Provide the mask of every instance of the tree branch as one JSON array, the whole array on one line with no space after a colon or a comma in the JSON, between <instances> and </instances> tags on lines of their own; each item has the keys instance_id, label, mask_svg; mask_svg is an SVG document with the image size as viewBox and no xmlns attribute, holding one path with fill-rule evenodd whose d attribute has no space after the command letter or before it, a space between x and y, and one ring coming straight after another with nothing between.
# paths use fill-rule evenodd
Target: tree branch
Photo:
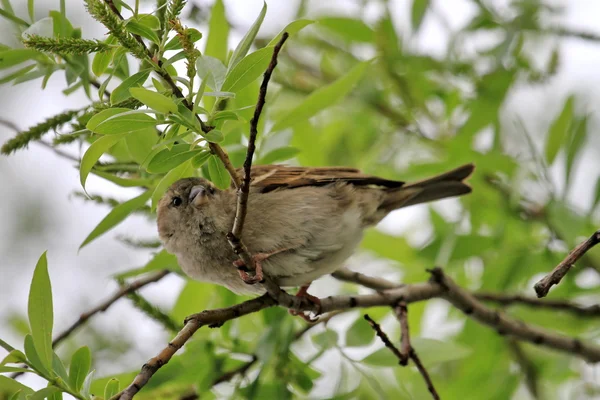
<instances>
[{"instance_id":1,"label":"tree branch","mask_svg":"<svg viewBox=\"0 0 600 400\"><path fill-rule=\"evenodd\" d=\"M401 326L401 335L402 350L400 351L393 345L386 334L382 330L380 326L367 315L364 316L376 333L387 347L399 358L399 364L403 366L407 366L409 357L412 360L422 376L434 400L439 400L440 398L434 386L429 374L421 362L416 353L410 344L408 328L406 304L401 302L395 309L397 317L399 318Z\"/></svg>"},{"instance_id":2,"label":"tree branch","mask_svg":"<svg viewBox=\"0 0 600 400\"><path fill-rule=\"evenodd\" d=\"M289 36L287 32L284 32L281 38L274 48L270 63L264 74L253 116L250 123L250 132L249 141L244 166L244 176L242 185L237 187L237 204L234 222L231 232L227 235L229 243L233 250L248 267L255 271L255 265L247 249L241 239L245 219L247 212L247 207L251 177L251 170L253 158L256 146L255 144L258 132L258 125L261 114L265 104L268 86L271 76L277 64L277 59L280 51L283 45Z\"/></svg>"},{"instance_id":3,"label":"tree branch","mask_svg":"<svg viewBox=\"0 0 600 400\"><path fill-rule=\"evenodd\" d=\"M576 316L585 317L600 317L600 305L583 306L569 301L557 300L541 300L537 298L519 295L510 295L491 293L475 293L474 295L478 300L498 303L505 306L519 304L539 308L545 308L555 310L566 311Z\"/></svg>"},{"instance_id":4,"label":"tree branch","mask_svg":"<svg viewBox=\"0 0 600 400\"><path fill-rule=\"evenodd\" d=\"M565 259L560 263L547 275L535 284L534 288L538 297L541 298L546 296L552 286L558 284L579 259L589 250L600 242L600 230L598 230L585 241L581 243L571 251Z\"/></svg>"}]
</instances>

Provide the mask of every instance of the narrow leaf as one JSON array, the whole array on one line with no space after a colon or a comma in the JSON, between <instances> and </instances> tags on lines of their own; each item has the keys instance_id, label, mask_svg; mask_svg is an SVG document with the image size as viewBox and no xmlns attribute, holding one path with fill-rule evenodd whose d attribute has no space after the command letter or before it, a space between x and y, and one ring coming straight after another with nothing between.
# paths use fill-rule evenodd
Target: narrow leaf
<instances>
[{"instance_id":1,"label":"narrow leaf","mask_svg":"<svg viewBox=\"0 0 600 400\"><path fill-rule=\"evenodd\" d=\"M228 46L227 45L230 27L225 15L225 8L222 0L216 0L211 10L208 31L208 35L204 54L214 57L224 62L226 58Z\"/></svg>"},{"instance_id":2,"label":"narrow leaf","mask_svg":"<svg viewBox=\"0 0 600 400\"><path fill-rule=\"evenodd\" d=\"M272 131L275 131L291 127L297 123L304 121L326 108L331 106L339 101L350 92L362 77L367 68L371 62L361 62L354 67L346 74L327 86L318 89L305 98L302 103L275 122Z\"/></svg>"},{"instance_id":3,"label":"narrow leaf","mask_svg":"<svg viewBox=\"0 0 600 400\"><path fill-rule=\"evenodd\" d=\"M42 53L32 49L12 49L8 50L0 51L0 69L6 69L24 62L29 60L33 60L41 57Z\"/></svg>"},{"instance_id":4,"label":"narrow leaf","mask_svg":"<svg viewBox=\"0 0 600 400\"><path fill-rule=\"evenodd\" d=\"M148 110L129 110L126 112L121 112L117 115L113 115L115 109L107 109L91 118L86 127L86 128L93 132L108 135L124 133L130 133L142 131L154 130L157 120L144 113Z\"/></svg>"},{"instance_id":5,"label":"narrow leaf","mask_svg":"<svg viewBox=\"0 0 600 400\"><path fill-rule=\"evenodd\" d=\"M290 23L276 36L267 44L267 47L273 46L278 43L282 36L285 31L291 36L314 22L313 20L304 19L300 19Z\"/></svg>"},{"instance_id":6,"label":"narrow leaf","mask_svg":"<svg viewBox=\"0 0 600 400\"><path fill-rule=\"evenodd\" d=\"M322 26L339 35L343 39L347 41L356 42L373 43L375 35L373 30L360 19L344 17L324 17L317 20L318 26Z\"/></svg>"},{"instance_id":7,"label":"narrow leaf","mask_svg":"<svg viewBox=\"0 0 600 400\"><path fill-rule=\"evenodd\" d=\"M198 149L190 150L190 145L186 144L176 144L170 149L163 149L152 158L147 167L147 171L151 173L165 173L169 171L203 151L202 149Z\"/></svg>"},{"instance_id":8,"label":"narrow leaf","mask_svg":"<svg viewBox=\"0 0 600 400\"><path fill-rule=\"evenodd\" d=\"M172 112L177 112L178 107L173 100L168 97L156 92L142 88L130 88L129 90L132 96L143 103L147 106L157 111L165 113Z\"/></svg>"},{"instance_id":9,"label":"narrow leaf","mask_svg":"<svg viewBox=\"0 0 600 400\"><path fill-rule=\"evenodd\" d=\"M94 229L86 238L78 249L82 248L101 235L113 228L125 219L130 214L134 211L142 207L151 196L151 191L147 191L136 197L115 207Z\"/></svg>"},{"instance_id":10,"label":"narrow leaf","mask_svg":"<svg viewBox=\"0 0 600 400\"><path fill-rule=\"evenodd\" d=\"M145 69L129 77L123 81L120 85L115 88L111 94L110 100L111 104L115 104L126 100L131 97L129 90L130 88L135 87L142 86L147 79L150 73L150 69Z\"/></svg>"},{"instance_id":11,"label":"narrow leaf","mask_svg":"<svg viewBox=\"0 0 600 400\"><path fill-rule=\"evenodd\" d=\"M120 391L120 384L118 379L113 378L108 381L105 387L104 392L104 399L109 399L115 395Z\"/></svg>"},{"instance_id":12,"label":"narrow leaf","mask_svg":"<svg viewBox=\"0 0 600 400\"><path fill-rule=\"evenodd\" d=\"M52 345L53 310L51 285L47 267L47 263L46 252L44 252L39 259L35 269L30 288L28 306L28 315L34 346L38 354L43 365L51 371L53 354Z\"/></svg>"},{"instance_id":13,"label":"narrow leaf","mask_svg":"<svg viewBox=\"0 0 600 400\"><path fill-rule=\"evenodd\" d=\"M229 61L228 70L232 69L245 57L254 41L266 14L267 10L267 4L263 1L263 6L257 18L253 24L238 45L234 51Z\"/></svg>"},{"instance_id":14,"label":"narrow leaf","mask_svg":"<svg viewBox=\"0 0 600 400\"><path fill-rule=\"evenodd\" d=\"M78 392L81 390L84 381L91 368L91 353L90 349L86 346L80 348L73 354L70 365L69 370L69 382L70 386Z\"/></svg>"},{"instance_id":15,"label":"narrow leaf","mask_svg":"<svg viewBox=\"0 0 600 400\"><path fill-rule=\"evenodd\" d=\"M201 79L206 80L206 85L216 91L220 91L227 74L227 69L219 59L205 55L199 57L196 63L197 73Z\"/></svg>"},{"instance_id":16,"label":"narrow leaf","mask_svg":"<svg viewBox=\"0 0 600 400\"><path fill-rule=\"evenodd\" d=\"M221 161L217 156L213 155L208 159L208 169L210 176L211 181L220 189L225 189L230 186L231 178Z\"/></svg>"},{"instance_id":17,"label":"narrow leaf","mask_svg":"<svg viewBox=\"0 0 600 400\"><path fill-rule=\"evenodd\" d=\"M243 59L232 69L228 73L222 87L222 91L236 93L251 83L263 74L268 66L273 53L273 47L266 47L248 55Z\"/></svg>"},{"instance_id":18,"label":"narrow leaf","mask_svg":"<svg viewBox=\"0 0 600 400\"><path fill-rule=\"evenodd\" d=\"M550 127L546 143L545 152L546 160L549 165L553 163L560 149L563 145L568 137L568 133L573 117L573 111L574 97L570 96L565 102L561 113L553 122Z\"/></svg>"},{"instance_id":19,"label":"narrow leaf","mask_svg":"<svg viewBox=\"0 0 600 400\"><path fill-rule=\"evenodd\" d=\"M93 167L102 155L106 152L125 136L125 134L120 134L116 135L105 135L93 142L87 150L82 158L80 166L80 183L85 190L85 183L90 172Z\"/></svg>"},{"instance_id":20,"label":"narrow leaf","mask_svg":"<svg viewBox=\"0 0 600 400\"><path fill-rule=\"evenodd\" d=\"M430 0L413 0L413 3L411 11L411 18L412 28L414 32L417 32L420 28L426 13L430 5Z\"/></svg>"},{"instance_id":21,"label":"narrow leaf","mask_svg":"<svg viewBox=\"0 0 600 400\"><path fill-rule=\"evenodd\" d=\"M33 369L45 376L49 376L49 368L46 367L42 361L37 351L31 334L26 334L24 341L24 348L25 354L29 363Z\"/></svg>"}]
</instances>

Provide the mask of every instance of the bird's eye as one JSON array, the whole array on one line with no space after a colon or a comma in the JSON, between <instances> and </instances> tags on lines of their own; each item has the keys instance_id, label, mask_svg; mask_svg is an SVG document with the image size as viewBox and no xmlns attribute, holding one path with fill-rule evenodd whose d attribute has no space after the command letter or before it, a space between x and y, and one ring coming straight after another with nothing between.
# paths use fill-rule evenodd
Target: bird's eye
<instances>
[{"instance_id":1,"label":"bird's eye","mask_svg":"<svg viewBox=\"0 0 600 400\"><path fill-rule=\"evenodd\" d=\"M182 204L182 200L181 197L175 196L177 197L173 197L172 202L171 202L173 206L177 207L181 205Z\"/></svg>"}]
</instances>

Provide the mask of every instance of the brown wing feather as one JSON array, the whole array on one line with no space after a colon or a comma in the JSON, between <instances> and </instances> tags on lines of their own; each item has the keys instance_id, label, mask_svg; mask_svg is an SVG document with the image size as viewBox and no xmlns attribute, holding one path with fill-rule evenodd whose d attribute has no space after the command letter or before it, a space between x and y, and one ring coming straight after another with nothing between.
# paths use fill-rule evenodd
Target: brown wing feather
<instances>
[{"instance_id":1,"label":"brown wing feather","mask_svg":"<svg viewBox=\"0 0 600 400\"><path fill-rule=\"evenodd\" d=\"M258 188L263 193L275 190L279 188L295 188L307 186L322 186L336 182L344 182L359 186L373 185L391 188L397 188L402 186L404 182L385 179L361 173L358 169L343 167L301 167L278 165L261 165L252 167L251 180L251 186ZM243 168L238 168L237 173L243 179Z\"/></svg>"}]
</instances>

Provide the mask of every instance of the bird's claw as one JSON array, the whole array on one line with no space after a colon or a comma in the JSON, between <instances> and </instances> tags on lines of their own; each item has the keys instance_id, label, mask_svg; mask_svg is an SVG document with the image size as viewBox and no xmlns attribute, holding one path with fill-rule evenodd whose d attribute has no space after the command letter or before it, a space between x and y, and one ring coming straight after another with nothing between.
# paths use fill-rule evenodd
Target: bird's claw
<instances>
[{"instance_id":1,"label":"bird's claw","mask_svg":"<svg viewBox=\"0 0 600 400\"><path fill-rule=\"evenodd\" d=\"M316 306L318 309L315 314L317 315L313 318L307 312L292 310L293 309L288 310L289 314L303 318L306 321L310 323L314 323L318 321L318 317L321 312L321 301L319 298L308 293L307 292L309 285L305 285L307 286L302 286L296 295L296 297L301 297L306 298L306 300Z\"/></svg>"},{"instance_id":2,"label":"bird's claw","mask_svg":"<svg viewBox=\"0 0 600 400\"><path fill-rule=\"evenodd\" d=\"M257 283L262 282L264 278L262 270L262 267L260 258L256 256L252 257L256 267L255 274L254 276L250 276L248 273L249 270L243 260L239 259L233 262L234 265L238 270L240 277L246 284L253 285Z\"/></svg>"}]
</instances>

